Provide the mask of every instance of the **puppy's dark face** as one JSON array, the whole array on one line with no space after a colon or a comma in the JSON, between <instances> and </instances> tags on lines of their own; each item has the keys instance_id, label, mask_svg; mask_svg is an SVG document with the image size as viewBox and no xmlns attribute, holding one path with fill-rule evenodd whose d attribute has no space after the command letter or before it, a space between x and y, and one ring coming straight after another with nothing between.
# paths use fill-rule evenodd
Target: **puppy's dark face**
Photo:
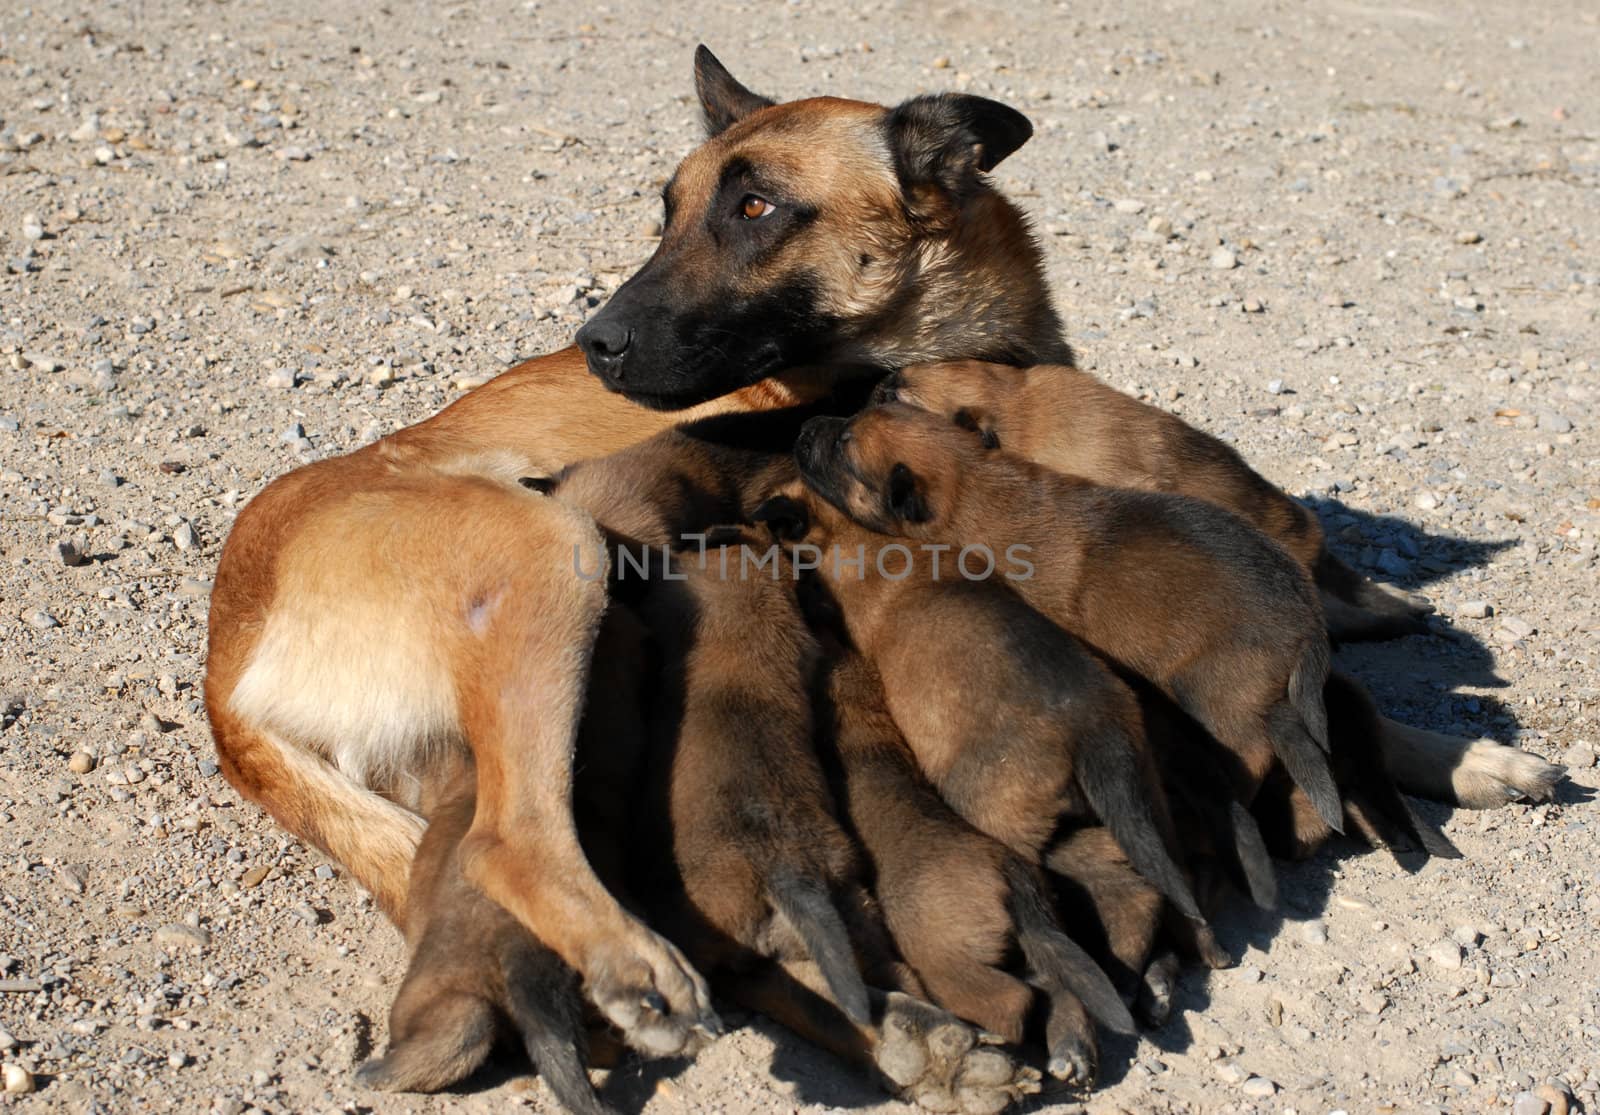
<instances>
[{"instance_id":1,"label":"puppy's dark face","mask_svg":"<svg viewBox=\"0 0 1600 1115\"><path fill-rule=\"evenodd\" d=\"M980 467L985 450L980 436L939 416L897 402L867 409L851 419L815 418L806 423L796 444L796 460L806 487L857 523L881 533L921 539L936 534L960 502L962 470Z\"/></svg>"},{"instance_id":2,"label":"puppy's dark face","mask_svg":"<svg viewBox=\"0 0 1600 1115\"><path fill-rule=\"evenodd\" d=\"M981 175L1027 139L1032 126L1016 111L982 98L950 95L920 98L896 108L828 97L778 105L745 89L702 47L696 58L696 79L710 138L683 161L664 190L665 230L655 254L577 334L590 368L610 388L653 408L678 409L735 391L786 369L833 362L870 366L882 353L876 333L919 277L927 247L947 235L966 195L984 188Z\"/></svg>"}]
</instances>

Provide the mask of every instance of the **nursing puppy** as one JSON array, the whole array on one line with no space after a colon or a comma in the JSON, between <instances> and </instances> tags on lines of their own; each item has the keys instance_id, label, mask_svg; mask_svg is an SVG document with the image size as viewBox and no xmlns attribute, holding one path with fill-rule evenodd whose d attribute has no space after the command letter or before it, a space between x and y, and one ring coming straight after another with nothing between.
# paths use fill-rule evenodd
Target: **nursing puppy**
<instances>
[{"instance_id":1,"label":"nursing puppy","mask_svg":"<svg viewBox=\"0 0 1600 1115\"><path fill-rule=\"evenodd\" d=\"M390 1013L390 1046L385 1056L362 1064L356 1078L364 1087L397 1092L433 1092L449 1087L475 1072L487 1059L506 1022L523 1041L526 1052L560 1103L575 1115L613 1115L613 1109L598 1098L585 1072L588 1054L583 1006L576 974L507 912L467 881L461 862L461 844L471 825L476 803L476 772L471 760L455 755L426 780L423 803L430 818L413 864L406 922L411 961Z\"/></svg>"},{"instance_id":2,"label":"nursing puppy","mask_svg":"<svg viewBox=\"0 0 1600 1115\"><path fill-rule=\"evenodd\" d=\"M994 580L967 580L950 567L937 575L927 554L914 555L896 539L872 533L796 486L764 503L755 516L788 542L794 564L816 570L817 584L831 596L851 641L881 674L888 707L923 772L957 813L1029 864L1038 864L1061 825L1104 822L1135 866L1192 920L1202 918L1188 883L1167 847L1171 827L1157 775L1147 753L1134 694L1079 642Z\"/></svg>"},{"instance_id":3,"label":"nursing puppy","mask_svg":"<svg viewBox=\"0 0 1600 1115\"><path fill-rule=\"evenodd\" d=\"M1185 496L1101 487L986 447L979 435L928 412L897 403L872 408L851 419L812 418L795 449L805 484L825 500L870 529L952 547L984 546L993 554L1025 551L1030 573L1007 583L1037 611L1158 687L1241 760L1252 790L1279 760L1331 828L1343 832L1342 804L1326 756L1328 741L1323 691L1331 656L1315 591L1304 571L1277 546L1232 514Z\"/></svg>"},{"instance_id":4,"label":"nursing puppy","mask_svg":"<svg viewBox=\"0 0 1600 1115\"><path fill-rule=\"evenodd\" d=\"M813 749L811 691L819 651L798 610L790 583L767 576L746 577L719 567L722 559L741 550L725 536L701 558L692 552L658 555L659 566L638 606L659 647L664 668L652 718L659 734L652 744L644 849L653 869L640 885L663 929L711 979L734 979L765 962L808 959L820 969L834 1002L857 1024L869 1021L869 999L840 906L856 903L860 885L856 851L834 815L832 799Z\"/></svg>"},{"instance_id":5,"label":"nursing puppy","mask_svg":"<svg viewBox=\"0 0 1600 1115\"><path fill-rule=\"evenodd\" d=\"M878 907L896 947L936 1003L1012 1043L1021 1043L1037 989L1047 998L1045 1034L1051 1076L1087 1087L1095 1080L1098 1050L1090 1014L1117 1032L1132 1032L1132 1019L1104 972L1058 927L1039 871L957 816L923 777L886 707L878 676L859 654L835 643L829 646L819 681L819 733L834 770L840 804L865 855ZM1025 979L1013 974L1008 961L1017 950L1026 966Z\"/></svg>"},{"instance_id":6,"label":"nursing puppy","mask_svg":"<svg viewBox=\"0 0 1600 1115\"><path fill-rule=\"evenodd\" d=\"M1313 576L1319 589L1329 635L1338 640L1384 639L1428 631L1425 617L1432 608L1365 579L1329 551L1317 516L1256 473L1233 448L1158 408L1136 401L1079 369L1051 364L1020 368L973 360L915 366L895 374L880 387L879 401L897 400L950 417L981 432L989 444L1054 470L1108 486L1170 492L1225 507L1280 544Z\"/></svg>"}]
</instances>

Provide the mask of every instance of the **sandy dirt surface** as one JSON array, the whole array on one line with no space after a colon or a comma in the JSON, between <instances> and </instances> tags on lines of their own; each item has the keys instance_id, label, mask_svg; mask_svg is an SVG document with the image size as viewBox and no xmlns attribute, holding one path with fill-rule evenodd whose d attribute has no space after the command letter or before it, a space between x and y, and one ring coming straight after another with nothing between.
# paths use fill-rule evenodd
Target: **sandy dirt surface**
<instances>
[{"instance_id":1,"label":"sandy dirt surface","mask_svg":"<svg viewBox=\"0 0 1600 1115\"><path fill-rule=\"evenodd\" d=\"M1031 115L1038 134L996 177L1035 216L1072 339L1089 369L1236 442L1262 471L1319 506L1340 551L1372 575L1424 592L1439 605L1433 634L1341 655L1402 720L1511 742L1574 767L1555 804L1450 816L1430 808L1468 858L1406 874L1387 857L1342 846L1286 871L1282 917L1237 915L1223 925L1238 968L1185 976L1178 1015L1162 1032L1107 1046L1101 1091L1050 1097L1051 1111L1543 1112L1548 1082L1600 1107L1600 815L1595 812L1600 486L1600 12L1572 3L1093 3L1049 5L508 3L503 0L51 3L0 5L0 1007L0 1050L19 1111L553 1111L543 1084L507 1071L456 1097L386 1097L356 1090L350 1069L382 1040L403 957L399 939L341 872L242 803L217 772L199 697L209 581L235 511L271 477L423 417L518 359L556 348L653 247L660 183L698 138L689 56L704 39L747 84L780 97L829 92L891 102L920 91L962 89L1004 99ZM900 1110L860 1077L759 1020L733 1015L740 1027L691 1063L629 1063L612 1074L606 1095L649 1112Z\"/></svg>"}]
</instances>

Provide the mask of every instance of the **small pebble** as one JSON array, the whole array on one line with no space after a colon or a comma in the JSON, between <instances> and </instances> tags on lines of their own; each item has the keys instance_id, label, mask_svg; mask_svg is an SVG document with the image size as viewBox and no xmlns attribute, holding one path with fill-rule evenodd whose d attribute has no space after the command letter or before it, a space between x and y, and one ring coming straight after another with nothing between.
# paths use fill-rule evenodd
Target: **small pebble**
<instances>
[{"instance_id":1,"label":"small pebble","mask_svg":"<svg viewBox=\"0 0 1600 1115\"><path fill-rule=\"evenodd\" d=\"M1482 936L1475 927L1468 925L1462 925L1453 930L1451 936L1456 943L1465 948L1475 947L1482 938Z\"/></svg>"},{"instance_id":2,"label":"small pebble","mask_svg":"<svg viewBox=\"0 0 1600 1115\"><path fill-rule=\"evenodd\" d=\"M6 1063L0 1069L0 1078L3 1078L4 1091L9 1094L28 1094L35 1091L36 1085L33 1074L18 1064Z\"/></svg>"},{"instance_id":3,"label":"small pebble","mask_svg":"<svg viewBox=\"0 0 1600 1115\"><path fill-rule=\"evenodd\" d=\"M1328 932L1325 924L1319 920L1305 923L1300 928L1301 937L1309 944L1320 945L1328 943Z\"/></svg>"},{"instance_id":4,"label":"small pebble","mask_svg":"<svg viewBox=\"0 0 1600 1115\"><path fill-rule=\"evenodd\" d=\"M1440 941L1427 949L1427 956L1434 964L1443 969L1449 971L1459 970L1462 965L1462 949L1454 940Z\"/></svg>"},{"instance_id":5,"label":"small pebble","mask_svg":"<svg viewBox=\"0 0 1600 1115\"><path fill-rule=\"evenodd\" d=\"M92 772L96 765L96 759L92 754L81 750L73 752L68 761L69 770L78 774L86 774Z\"/></svg>"},{"instance_id":6,"label":"small pebble","mask_svg":"<svg viewBox=\"0 0 1600 1115\"><path fill-rule=\"evenodd\" d=\"M1480 619L1486 618L1492 614L1492 606L1485 600L1470 600L1460 604L1457 609L1457 615L1467 618Z\"/></svg>"},{"instance_id":7,"label":"small pebble","mask_svg":"<svg viewBox=\"0 0 1600 1115\"><path fill-rule=\"evenodd\" d=\"M1585 742L1579 742L1567 749L1561 756L1561 763L1572 770L1586 770L1594 766L1596 762L1596 753L1593 747Z\"/></svg>"},{"instance_id":8,"label":"small pebble","mask_svg":"<svg viewBox=\"0 0 1600 1115\"><path fill-rule=\"evenodd\" d=\"M35 608L22 613L21 618L28 626L41 631L49 630L60 626L59 621L52 615L42 609Z\"/></svg>"},{"instance_id":9,"label":"small pebble","mask_svg":"<svg viewBox=\"0 0 1600 1115\"><path fill-rule=\"evenodd\" d=\"M1512 1115L1548 1115L1550 1106L1547 1101L1531 1092L1522 1092L1517 1094L1512 1103Z\"/></svg>"},{"instance_id":10,"label":"small pebble","mask_svg":"<svg viewBox=\"0 0 1600 1115\"><path fill-rule=\"evenodd\" d=\"M1135 215L1142 213L1145 208L1145 203L1135 199L1118 199L1113 206L1114 210L1120 214Z\"/></svg>"},{"instance_id":11,"label":"small pebble","mask_svg":"<svg viewBox=\"0 0 1600 1115\"><path fill-rule=\"evenodd\" d=\"M156 945L183 948L204 948L211 943L211 934L205 929L181 923L172 923L162 926L154 932L152 939Z\"/></svg>"},{"instance_id":12,"label":"small pebble","mask_svg":"<svg viewBox=\"0 0 1600 1115\"><path fill-rule=\"evenodd\" d=\"M90 564L90 557L78 543L72 540L61 540L56 543L54 548L57 558L65 567L80 567Z\"/></svg>"},{"instance_id":13,"label":"small pebble","mask_svg":"<svg viewBox=\"0 0 1600 1115\"><path fill-rule=\"evenodd\" d=\"M1241 1086L1241 1090L1244 1094L1253 1098L1268 1098L1276 1094L1278 1087L1275 1082L1269 1079L1257 1076L1250 1076Z\"/></svg>"},{"instance_id":14,"label":"small pebble","mask_svg":"<svg viewBox=\"0 0 1600 1115\"><path fill-rule=\"evenodd\" d=\"M1239 263L1236 253L1227 247L1219 247L1211 253L1209 260L1210 267L1217 270L1229 270L1237 267Z\"/></svg>"}]
</instances>

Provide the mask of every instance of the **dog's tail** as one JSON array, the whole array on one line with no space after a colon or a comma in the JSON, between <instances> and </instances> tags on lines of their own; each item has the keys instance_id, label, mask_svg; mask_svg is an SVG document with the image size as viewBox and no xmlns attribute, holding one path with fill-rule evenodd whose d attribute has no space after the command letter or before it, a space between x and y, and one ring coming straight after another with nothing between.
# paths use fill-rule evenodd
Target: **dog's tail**
<instances>
[{"instance_id":1,"label":"dog's tail","mask_svg":"<svg viewBox=\"0 0 1600 1115\"><path fill-rule=\"evenodd\" d=\"M1060 928L1037 873L1014 857L1007 857L1004 870L1009 885L1008 910L1016 929L1018 944L1030 970L1031 982L1049 992L1064 990L1076 996L1091 1015L1114 1031L1127 1034L1135 1033L1134 1019L1110 979L1090 955Z\"/></svg>"},{"instance_id":2,"label":"dog's tail","mask_svg":"<svg viewBox=\"0 0 1600 1115\"><path fill-rule=\"evenodd\" d=\"M790 869L780 868L772 873L768 885L769 898L775 908L786 918L803 942L813 961L818 965L838 1006L853 1020L862 1024L870 1024L870 1011L868 994L845 923L824 887L814 880L802 876Z\"/></svg>"},{"instance_id":3,"label":"dog's tail","mask_svg":"<svg viewBox=\"0 0 1600 1115\"><path fill-rule=\"evenodd\" d=\"M1265 727L1272 748L1297 786L1304 791L1325 823L1336 832L1344 832L1344 811L1339 792L1328 762L1328 722L1323 693L1330 666L1330 653L1326 639L1319 635L1308 641L1289 679L1285 698L1267 710Z\"/></svg>"},{"instance_id":4,"label":"dog's tail","mask_svg":"<svg viewBox=\"0 0 1600 1115\"><path fill-rule=\"evenodd\" d=\"M1075 749L1076 779L1093 808L1137 872L1154 884L1180 911L1193 920L1204 920L1182 868L1172 859L1152 803L1166 800L1159 784L1150 785L1142 775L1133 744L1122 727L1109 724L1086 735Z\"/></svg>"}]
</instances>

